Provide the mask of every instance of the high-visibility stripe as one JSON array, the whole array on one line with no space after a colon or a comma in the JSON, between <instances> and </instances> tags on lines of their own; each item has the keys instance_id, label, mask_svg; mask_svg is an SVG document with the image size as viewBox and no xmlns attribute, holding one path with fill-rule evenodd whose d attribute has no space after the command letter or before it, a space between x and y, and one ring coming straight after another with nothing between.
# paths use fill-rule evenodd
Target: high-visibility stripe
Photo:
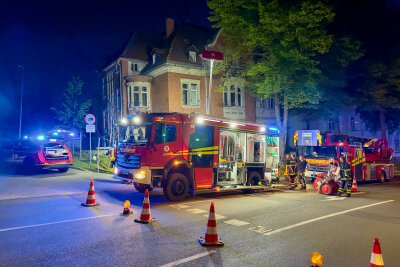
<instances>
[{"instance_id":1,"label":"high-visibility stripe","mask_svg":"<svg viewBox=\"0 0 400 267\"><path fill-rule=\"evenodd\" d=\"M217 235L217 228L215 227L207 227L206 234L207 235Z\"/></svg>"},{"instance_id":2,"label":"high-visibility stripe","mask_svg":"<svg viewBox=\"0 0 400 267\"><path fill-rule=\"evenodd\" d=\"M384 264L382 254L378 254L372 253L371 256L371 262L370 260L371 266L384 266ZM372 265L373 264L375 265Z\"/></svg>"},{"instance_id":3,"label":"high-visibility stripe","mask_svg":"<svg viewBox=\"0 0 400 267\"><path fill-rule=\"evenodd\" d=\"M150 167L150 169L163 169L165 167Z\"/></svg>"}]
</instances>

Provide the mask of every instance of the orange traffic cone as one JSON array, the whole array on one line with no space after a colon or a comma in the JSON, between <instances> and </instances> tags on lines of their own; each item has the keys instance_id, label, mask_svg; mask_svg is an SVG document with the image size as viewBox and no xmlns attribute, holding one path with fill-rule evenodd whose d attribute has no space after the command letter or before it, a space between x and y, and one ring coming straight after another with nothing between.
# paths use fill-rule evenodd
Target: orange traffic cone
<instances>
[{"instance_id":1,"label":"orange traffic cone","mask_svg":"<svg viewBox=\"0 0 400 267\"><path fill-rule=\"evenodd\" d=\"M149 197L148 189L146 189L143 203L142 208L142 212L140 216L141 217L134 220L134 221L139 223L143 223L145 224L156 221L156 219L155 218L151 218L150 204Z\"/></svg>"},{"instance_id":2,"label":"orange traffic cone","mask_svg":"<svg viewBox=\"0 0 400 267\"><path fill-rule=\"evenodd\" d=\"M355 177L354 175L353 180L351 191L353 192L357 192L358 191L357 184Z\"/></svg>"},{"instance_id":3,"label":"orange traffic cone","mask_svg":"<svg viewBox=\"0 0 400 267\"><path fill-rule=\"evenodd\" d=\"M370 263L370 267L384 267L384 264L382 255L380 246L379 239L375 237L374 242Z\"/></svg>"},{"instance_id":4,"label":"orange traffic cone","mask_svg":"<svg viewBox=\"0 0 400 267\"><path fill-rule=\"evenodd\" d=\"M218 238L216 221L215 214L214 205L215 204L211 203L207 226L205 236L205 238L200 237L199 239L199 243L203 246L222 246L224 245L223 241L219 240Z\"/></svg>"},{"instance_id":5,"label":"orange traffic cone","mask_svg":"<svg viewBox=\"0 0 400 267\"><path fill-rule=\"evenodd\" d=\"M89 189L87 198L86 203L82 203L81 205L83 206L90 207L101 205L100 204L95 202L95 198L94 183L93 179L92 179L90 184L90 188Z\"/></svg>"}]
</instances>

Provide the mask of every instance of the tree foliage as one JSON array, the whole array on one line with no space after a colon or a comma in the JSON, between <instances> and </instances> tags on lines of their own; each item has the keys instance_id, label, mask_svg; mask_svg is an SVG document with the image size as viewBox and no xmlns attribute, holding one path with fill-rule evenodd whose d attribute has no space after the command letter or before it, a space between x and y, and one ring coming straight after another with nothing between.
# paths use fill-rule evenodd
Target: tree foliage
<instances>
[{"instance_id":1,"label":"tree foliage","mask_svg":"<svg viewBox=\"0 0 400 267\"><path fill-rule=\"evenodd\" d=\"M328 26L334 21L335 14L334 9L327 1L307 0L303 1L277 0L209 0L208 4L211 10L210 21L215 22L215 27L223 29L224 53L229 55L225 58L223 71L245 80L247 90L255 96L262 99L271 97L275 99L275 112L277 124L281 133L281 144L284 148L286 144L288 113L288 109L301 108L310 104L318 104L323 97L322 85L329 84L329 71L336 70L347 66L348 62L359 58L358 50L360 45L350 37L345 35L335 36ZM329 57L333 60L329 64L325 63ZM232 78L225 74L224 79Z\"/></svg>"},{"instance_id":2,"label":"tree foliage","mask_svg":"<svg viewBox=\"0 0 400 267\"><path fill-rule=\"evenodd\" d=\"M65 127L69 127L77 130L81 130L85 124L85 117L89 110L92 104L91 99L84 101L81 100L83 84L84 84L80 77L72 77L71 81L68 82L68 85L64 93L63 92L64 100L60 106L50 108L55 112L57 118Z\"/></svg>"}]
</instances>

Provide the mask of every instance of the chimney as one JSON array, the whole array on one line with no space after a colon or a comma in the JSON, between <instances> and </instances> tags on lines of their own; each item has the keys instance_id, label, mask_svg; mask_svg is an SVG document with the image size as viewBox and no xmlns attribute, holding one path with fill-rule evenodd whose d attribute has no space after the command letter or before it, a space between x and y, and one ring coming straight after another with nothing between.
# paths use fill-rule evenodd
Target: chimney
<instances>
[{"instance_id":1,"label":"chimney","mask_svg":"<svg viewBox=\"0 0 400 267\"><path fill-rule=\"evenodd\" d=\"M166 37L167 39L174 30L174 20L170 18L167 18L166 21Z\"/></svg>"}]
</instances>

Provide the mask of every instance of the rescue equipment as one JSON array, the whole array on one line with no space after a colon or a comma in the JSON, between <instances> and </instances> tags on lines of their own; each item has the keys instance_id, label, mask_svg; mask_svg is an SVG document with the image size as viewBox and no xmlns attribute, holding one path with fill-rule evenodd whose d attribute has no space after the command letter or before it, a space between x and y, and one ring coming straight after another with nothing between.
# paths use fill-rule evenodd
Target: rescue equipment
<instances>
[{"instance_id":1,"label":"rescue equipment","mask_svg":"<svg viewBox=\"0 0 400 267\"><path fill-rule=\"evenodd\" d=\"M207 226L205 236L205 238L200 237L199 240L198 238L199 242L202 246L222 246L224 245L223 241L218 239L217 228L215 215L215 211L213 201L210 206L210 208Z\"/></svg>"},{"instance_id":2,"label":"rescue equipment","mask_svg":"<svg viewBox=\"0 0 400 267\"><path fill-rule=\"evenodd\" d=\"M372 255L371 253L370 267L384 267L384 264L380 246L379 239L375 237L373 246Z\"/></svg>"},{"instance_id":3,"label":"rescue equipment","mask_svg":"<svg viewBox=\"0 0 400 267\"><path fill-rule=\"evenodd\" d=\"M86 203L82 203L81 205L83 206L90 207L101 205L100 204L95 202L95 198L94 183L93 179L92 179L90 184L90 188L89 189L87 198Z\"/></svg>"},{"instance_id":4,"label":"rescue equipment","mask_svg":"<svg viewBox=\"0 0 400 267\"><path fill-rule=\"evenodd\" d=\"M156 219L155 218L151 218L150 204L149 197L148 189L146 189L143 203L142 207L142 211L140 216L141 217L134 220L134 221L139 223L148 224L148 223L156 221Z\"/></svg>"}]
</instances>

